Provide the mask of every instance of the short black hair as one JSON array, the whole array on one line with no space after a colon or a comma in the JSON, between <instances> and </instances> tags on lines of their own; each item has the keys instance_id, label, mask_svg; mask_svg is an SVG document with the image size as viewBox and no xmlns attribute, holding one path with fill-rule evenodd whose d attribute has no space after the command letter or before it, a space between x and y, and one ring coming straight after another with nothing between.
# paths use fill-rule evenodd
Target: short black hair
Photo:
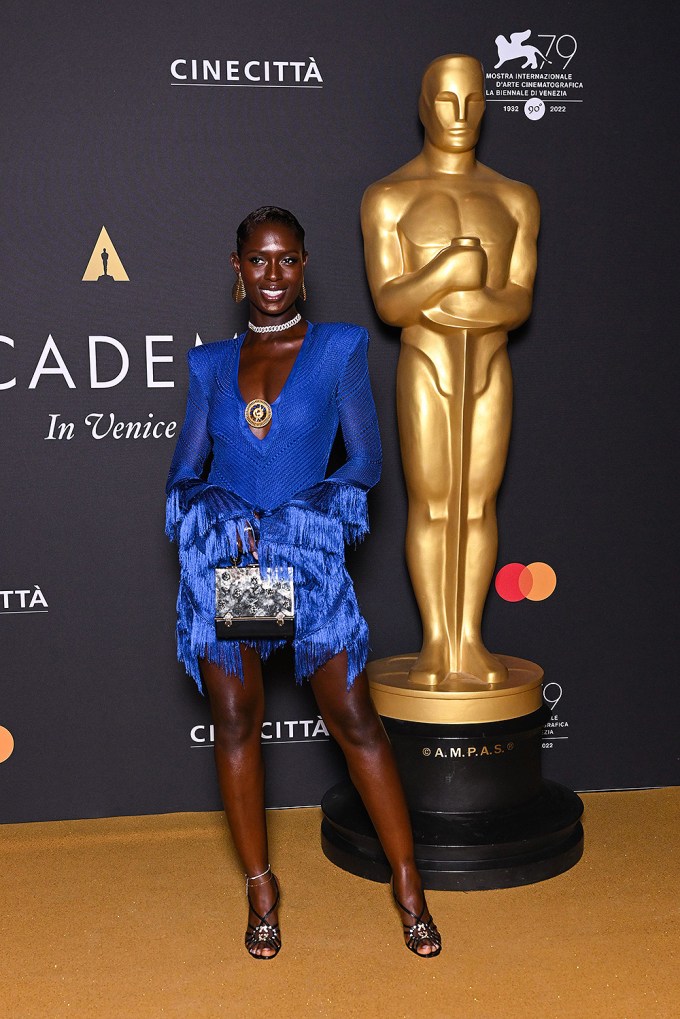
<instances>
[{"instance_id":1,"label":"short black hair","mask_svg":"<svg viewBox=\"0 0 680 1019\"><path fill-rule=\"evenodd\" d=\"M305 231L295 216L287 210L277 206L263 206L250 213L240 224L237 229L236 242L237 252L240 256L244 244L257 226L269 223L280 223L290 228L296 235L304 252Z\"/></svg>"}]
</instances>

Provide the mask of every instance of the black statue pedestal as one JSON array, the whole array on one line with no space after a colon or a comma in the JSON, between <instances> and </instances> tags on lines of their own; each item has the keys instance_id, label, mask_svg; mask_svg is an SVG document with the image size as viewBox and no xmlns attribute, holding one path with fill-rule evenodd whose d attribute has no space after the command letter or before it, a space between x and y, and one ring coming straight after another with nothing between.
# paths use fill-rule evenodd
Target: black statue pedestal
<instances>
[{"instance_id":1,"label":"black statue pedestal","mask_svg":"<svg viewBox=\"0 0 680 1019\"><path fill-rule=\"evenodd\" d=\"M578 862L583 852L582 801L569 789L542 778L540 761L542 732L548 709L541 708L521 717L492 722L456 724L414 722L382 717L397 759L411 814L416 848L416 859L426 889L478 890L517 886L547 879L568 870ZM325 855L339 867L370 880L388 882L391 871L361 800L349 780L332 787L322 799L322 845Z\"/></svg>"}]
</instances>

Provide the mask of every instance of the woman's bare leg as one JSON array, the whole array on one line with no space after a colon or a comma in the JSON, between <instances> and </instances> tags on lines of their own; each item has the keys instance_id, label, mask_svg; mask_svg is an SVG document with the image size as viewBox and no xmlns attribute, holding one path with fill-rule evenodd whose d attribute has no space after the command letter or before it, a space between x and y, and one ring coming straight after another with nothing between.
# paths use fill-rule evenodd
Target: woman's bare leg
<instances>
[{"instance_id":1,"label":"woman's bare leg","mask_svg":"<svg viewBox=\"0 0 680 1019\"><path fill-rule=\"evenodd\" d=\"M269 861L264 799L264 765L261 749L261 730L264 717L264 694L260 658L253 649L240 645L245 679L243 685L237 677L227 674L218 666L204 659L200 661L201 674L209 696L215 735L215 758L222 800L234 843L246 873L252 877L266 871ZM263 880L250 885L250 896L253 904L262 916L273 904L277 888L273 881ZM269 955L275 954L272 948L253 949L256 954ZM275 910L266 920L274 927L279 921ZM249 921L254 927L260 922L250 911Z\"/></svg>"},{"instance_id":2,"label":"woman's bare leg","mask_svg":"<svg viewBox=\"0 0 680 1019\"><path fill-rule=\"evenodd\" d=\"M321 714L330 733L339 744L345 755L351 779L360 795L377 833L392 870L395 896L414 913L419 915L424 903L422 881L415 862L412 828L403 790L390 743L370 697L366 672L359 674L349 692L346 687L347 675L347 654L343 651L328 662L313 675L311 683ZM419 946L419 954L429 955L435 946L427 939ZM410 925L415 921L400 909L404 922ZM429 913L425 908L424 920L428 919Z\"/></svg>"}]
</instances>

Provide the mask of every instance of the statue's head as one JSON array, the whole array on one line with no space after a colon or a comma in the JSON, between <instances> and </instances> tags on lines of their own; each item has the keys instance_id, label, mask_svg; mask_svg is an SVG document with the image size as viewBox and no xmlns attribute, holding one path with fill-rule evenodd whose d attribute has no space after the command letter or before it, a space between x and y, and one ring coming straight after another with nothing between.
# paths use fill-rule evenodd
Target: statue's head
<instances>
[{"instance_id":1,"label":"statue's head","mask_svg":"<svg viewBox=\"0 0 680 1019\"><path fill-rule=\"evenodd\" d=\"M482 66L476 58L466 55L452 54L438 57L426 68L422 82L419 104L419 115L429 142L440 150L453 153L467 151L474 148L479 138L481 121L485 108L484 76Z\"/></svg>"}]
</instances>

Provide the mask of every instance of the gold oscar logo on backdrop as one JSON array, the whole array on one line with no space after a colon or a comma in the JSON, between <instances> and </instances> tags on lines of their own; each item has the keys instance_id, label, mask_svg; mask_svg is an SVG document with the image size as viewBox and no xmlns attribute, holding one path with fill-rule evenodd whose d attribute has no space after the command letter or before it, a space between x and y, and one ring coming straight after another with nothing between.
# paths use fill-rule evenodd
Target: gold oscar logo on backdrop
<instances>
[{"instance_id":1,"label":"gold oscar logo on backdrop","mask_svg":"<svg viewBox=\"0 0 680 1019\"><path fill-rule=\"evenodd\" d=\"M81 281L104 283L121 282L129 282L129 277L105 227L103 225L92 252Z\"/></svg>"}]
</instances>

